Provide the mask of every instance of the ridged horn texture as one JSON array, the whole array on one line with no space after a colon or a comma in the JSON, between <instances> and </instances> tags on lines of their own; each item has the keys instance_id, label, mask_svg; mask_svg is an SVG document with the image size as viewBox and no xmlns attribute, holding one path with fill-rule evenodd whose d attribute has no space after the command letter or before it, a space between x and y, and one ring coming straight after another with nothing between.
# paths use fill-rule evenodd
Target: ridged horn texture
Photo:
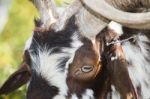
<instances>
[{"instance_id":1,"label":"ridged horn texture","mask_svg":"<svg viewBox=\"0 0 150 99\"><path fill-rule=\"evenodd\" d=\"M150 29L150 12L138 13L134 13L128 12L126 11L130 11L130 9L137 7L142 7L149 8L150 6L150 0L106 0L108 1L104 0L82 0L83 4L91 10L95 12L95 13L104 17L110 20L112 20L122 24L128 27L140 29Z\"/></svg>"},{"instance_id":2,"label":"ridged horn texture","mask_svg":"<svg viewBox=\"0 0 150 99\"><path fill-rule=\"evenodd\" d=\"M105 1L111 5L113 5L113 7L117 8L124 11L131 11L136 8L141 8L142 7L146 8L150 8L150 0L107 0Z\"/></svg>"}]
</instances>

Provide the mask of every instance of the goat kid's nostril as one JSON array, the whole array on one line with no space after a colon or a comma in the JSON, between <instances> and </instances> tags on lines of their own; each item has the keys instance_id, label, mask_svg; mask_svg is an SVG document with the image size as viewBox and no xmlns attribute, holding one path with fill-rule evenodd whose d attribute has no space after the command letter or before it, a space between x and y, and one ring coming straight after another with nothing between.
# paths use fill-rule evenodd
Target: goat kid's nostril
<instances>
[{"instance_id":1,"label":"goat kid's nostril","mask_svg":"<svg viewBox=\"0 0 150 99\"><path fill-rule=\"evenodd\" d=\"M95 66L83 66L81 69L82 72L87 73L92 71L94 67Z\"/></svg>"}]
</instances>

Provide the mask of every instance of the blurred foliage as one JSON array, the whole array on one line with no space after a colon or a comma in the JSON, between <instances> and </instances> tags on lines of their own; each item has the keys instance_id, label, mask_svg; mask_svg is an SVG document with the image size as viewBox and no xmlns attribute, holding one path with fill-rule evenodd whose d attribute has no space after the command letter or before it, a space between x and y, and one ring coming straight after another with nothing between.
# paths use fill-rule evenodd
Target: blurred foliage
<instances>
[{"instance_id":1,"label":"blurred foliage","mask_svg":"<svg viewBox=\"0 0 150 99\"><path fill-rule=\"evenodd\" d=\"M31 34L34 27L33 19L37 16L37 14L36 10L33 6L32 3L27 0L13 0L11 6L9 14L9 18L7 23L4 29L0 35L0 85L7 79L9 75L13 73L18 67L18 65L21 61L25 42L27 39ZM25 99L25 87L23 87L18 90L6 96L0 96L0 99Z\"/></svg>"},{"instance_id":2,"label":"blurred foliage","mask_svg":"<svg viewBox=\"0 0 150 99\"><path fill-rule=\"evenodd\" d=\"M32 35L32 32L34 28L34 24L33 20L38 16L38 14L32 3L28 0L12 0L12 2L9 14L9 18L7 23L4 29L0 35L0 87L8 77L11 74L18 68L18 64L21 62L22 58L23 51L25 43L25 42L30 35ZM25 86L20 88L16 91L11 93L8 95L4 96L0 96L0 99L25 99L26 88ZM56 0L57 5L60 6L65 6L70 3L71 0Z\"/></svg>"}]
</instances>

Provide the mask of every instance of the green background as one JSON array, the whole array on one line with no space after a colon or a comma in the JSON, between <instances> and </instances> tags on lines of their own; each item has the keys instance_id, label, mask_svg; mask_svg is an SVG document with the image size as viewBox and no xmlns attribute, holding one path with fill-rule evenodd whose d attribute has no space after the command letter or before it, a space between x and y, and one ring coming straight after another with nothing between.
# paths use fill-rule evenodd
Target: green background
<instances>
[{"instance_id":1,"label":"green background","mask_svg":"<svg viewBox=\"0 0 150 99\"><path fill-rule=\"evenodd\" d=\"M31 36L34 28L34 21L33 23L34 18L38 17L38 14L35 8L32 3L28 0L12 0L11 6L9 12L9 16L8 20L4 29L0 35L0 87L9 76L11 74L17 69L19 64L21 63L23 52L24 47L25 43L29 36ZM1 96L0 95L0 99L25 99L26 93L26 86L23 86L17 90L7 95ZM55 0L58 6L61 6L66 7L68 3L72 2L70 1L72 0Z\"/></svg>"}]
</instances>

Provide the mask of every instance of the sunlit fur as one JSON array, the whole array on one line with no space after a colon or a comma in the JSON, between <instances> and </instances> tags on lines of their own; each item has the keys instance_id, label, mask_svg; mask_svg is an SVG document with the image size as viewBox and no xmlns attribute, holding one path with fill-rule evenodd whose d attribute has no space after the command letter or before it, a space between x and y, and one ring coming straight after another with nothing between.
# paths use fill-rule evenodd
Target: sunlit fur
<instances>
[{"instance_id":1,"label":"sunlit fur","mask_svg":"<svg viewBox=\"0 0 150 99\"><path fill-rule=\"evenodd\" d=\"M32 36L29 38L28 39L26 42L24 50L28 50L30 47L32 42L33 36Z\"/></svg>"}]
</instances>

